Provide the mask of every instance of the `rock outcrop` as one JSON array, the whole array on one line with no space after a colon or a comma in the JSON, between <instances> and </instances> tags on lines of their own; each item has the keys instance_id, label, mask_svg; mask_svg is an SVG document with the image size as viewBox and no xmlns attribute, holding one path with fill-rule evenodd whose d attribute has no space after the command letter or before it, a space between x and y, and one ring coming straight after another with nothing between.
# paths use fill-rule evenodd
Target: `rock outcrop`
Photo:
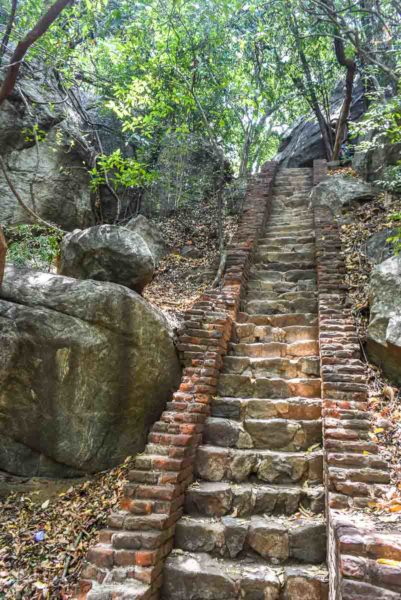
<instances>
[{"instance_id":1,"label":"rock outcrop","mask_svg":"<svg viewBox=\"0 0 401 600\"><path fill-rule=\"evenodd\" d=\"M337 175L328 178L313 188L311 200L314 207L325 206L330 208L336 216L340 216L343 209L350 208L356 204L365 202L370 200L375 196L375 192L371 185L355 178L346 176Z\"/></svg>"},{"instance_id":2,"label":"rock outcrop","mask_svg":"<svg viewBox=\"0 0 401 600\"><path fill-rule=\"evenodd\" d=\"M298 119L292 127L284 137L279 149L277 156L274 158L284 167L311 167L315 159L326 158L319 127L314 115L311 113ZM364 102L364 89L361 81L354 88L353 100L350 113L350 121L357 121L363 114L365 109ZM337 119L339 115L344 97L343 82L340 82L336 87L330 100L330 113L333 120Z\"/></svg>"},{"instance_id":3,"label":"rock outcrop","mask_svg":"<svg viewBox=\"0 0 401 600\"><path fill-rule=\"evenodd\" d=\"M151 252L145 240L137 233L126 228L114 225L101 225L82 230L77 230L65 236L61 245L60 274L79 279L92 279L117 283L139 292L151 281L154 273L155 263Z\"/></svg>"},{"instance_id":4,"label":"rock outcrop","mask_svg":"<svg viewBox=\"0 0 401 600\"><path fill-rule=\"evenodd\" d=\"M0 295L0 327L2 331L2 342L0 350L0 469L20 475L68 477L83 473L91 473L111 467L124 460L126 456L142 450L149 426L157 419L180 377L180 369L170 329L163 315L133 291L115 284L76 280L62 276L7 267Z\"/></svg>"},{"instance_id":5,"label":"rock outcrop","mask_svg":"<svg viewBox=\"0 0 401 600\"><path fill-rule=\"evenodd\" d=\"M152 255L156 265L159 263L161 258L167 254L167 247L160 232L155 223L150 222L144 215L139 215L128 221L128 222L124 227L134 232L143 238L147 245Z\"/></svg>"},{"instance_id":6,"label":"rock outcrop","mask_svg":"<svg viewBox=\"0 0 401 600\"><path fill-rule=\"evenodd\" d=\"M367 240L364 247L364 252L370 261L375 264L379 264L394 255L394 248L392 243L386 240L397 233L396 229L385 228L385 229L372 234Z\"/></svg>"},{"instance_id":7,"label":"rock outcrop","mask_svg":"<svg viewBox=\"0 0 401 600\"><path fill-rule=\"evenodd\" d=\"M368 330L367 351L371 360L382 368L385 374L397 383L401 385L401 256L395 256L386 260L373 269L370 284L370 319Z\"/></svg>"},{"instance_id":8,"label":"rock outcrop","mask_svg":"<svg viewBox=\"0 0 401 600\"><path fill-rule=\"evenodd\" d=\"M14 92L4 103L0 115L0 152L8 169L10 178L19 193L28 206L43 218L67 230L71 230L77 227L87 227L94 223L90 191L90 176L83 162L88 157L82 144L81 124L79 115L66 100L66 94L60 90L53 72L42 67L33 69L21 68L21 76ZM1 173L0 180L0 210L3 224L31 223L31 217L17 202Z\"/></svg>"},{"instance_id":9,"label":"rock outcrop","mask_svg":"<svg viewBox=\"0 0 401 600\"><path fill-rule=\"evenodd\" d=\"M383 179L385 169L390 166L395 166L401 159L401 143L389 144L391 143L382 143L373 147L366 151L357 152L353 158L352 165L356 172L364 179L371 182L378 180Z\"/></svg>"}]
</instances>

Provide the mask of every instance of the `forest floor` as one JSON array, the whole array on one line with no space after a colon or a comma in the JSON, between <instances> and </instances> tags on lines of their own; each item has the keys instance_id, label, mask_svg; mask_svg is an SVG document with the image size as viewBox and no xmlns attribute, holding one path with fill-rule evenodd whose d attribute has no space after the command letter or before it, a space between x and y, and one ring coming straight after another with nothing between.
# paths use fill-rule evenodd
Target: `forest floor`
<instances>
[{"instance_id":1,"label":"forest floor","mask_svg":"<svg viewBox=\"0 0 401 600\"><path fill-rule=\"evenodd\" d=\"M380 193L375 199L352 208L344 214L344 222L341 226L340 230L347 273L347 282L352 309L357 328L364 359L367 364L369 380L369 410L372 416L374 425L371 435L371 440L379 445L381 453L391 465L392 485L386 498L377 504L372 503L371 511L381 513L380 520L386 522L397 522L401 515L401 389L391 384L378 367L369 362L364 349L369 318L369 280L374 265L367 255L366 242L374 234L386 229L394 228L394 221L391 220L390 215L401 210L401 198L387 193ZM355 175L350 169L342 169L351 175Z\"/></svg>"},{"instance_id":2,"label":"forest floor","mask_svg":"<svg viewBox=\"0 0 401 600\"><path fill-rule=\"evenodd\" d=\"M150 302L179 320L183 313L188 310L203 291L210 286L214 279L219 265L218 232L218 213L215 205L207 200L190 209L182 209L171 216L154 220L170 251L161 261L156 271L153 281L145 288L144 297ZM224 216L225 243L229 242L237 229L239 218L237 214ZM191 250L195 257L186 257L181 253L184 247Z\"/></svg>"}]
</instances>

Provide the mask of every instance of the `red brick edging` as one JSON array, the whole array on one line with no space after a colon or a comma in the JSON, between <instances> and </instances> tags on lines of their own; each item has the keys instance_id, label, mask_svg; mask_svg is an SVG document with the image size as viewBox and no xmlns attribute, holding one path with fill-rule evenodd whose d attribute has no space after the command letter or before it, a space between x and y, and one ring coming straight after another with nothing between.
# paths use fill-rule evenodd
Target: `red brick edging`
<instances>
[{"instance_id":1,"label":"red brick edging","mask_svg":"<svg viewBox=\"0 0 401 600\"><path fill-rule=\"evenodd\" d=\"M100 532L98 544L89 550L78 591L78 598L92 597L91 590L95 587L100 593L104 585L115 583L112 577L113 570L120 568L125 571L125 577L143 584L143 591L136 596L145 600L156 599L161 585L164 562L172 548L176 522L182 515L185 490L192 481L196 448L201 443L203 429L212 397L216 394L218 377L231 335L232 323L236 316L252 262L253 251L270 211L269 201L277 164L271 162L264 165L259 175L251 179L247 191L241 222L234 242L228 248L225 272L221 288L206 291L185 316L185 323L179 338L178 348L181 354L184 370L180 386L158 421L152 427L145 452L136 458L134 470L129 473L130 483L126 484L119 511L109 516L107 529Z\"/></svg>"},{"instance_id":2,"label":"red brick edging","mask_svg":"<svg viewBox=\"0 0 401 600\"><path fill-rule=\"evenodd\" d=\"M323 408L324 476L327 499L328 543L328 563L330 579L330 600L393 600L401 598L401 566L386 564L381 561L389 559L401 561L401 532L384 530L383 524L363 509L387 492L390 479L388 463L380 457L378 445L370 440L371 423L367 402L368 394L366 365L360 360L360 349L354 321L347 300L347 288L344 283L345 267L341 252L341 242L337 224L330 209L319 207L314 210L315 220L319 311L319 335ZM319 182L324 179L324 166L320 160L314 168L314 181Z\"/></svg>"}]
</instances>

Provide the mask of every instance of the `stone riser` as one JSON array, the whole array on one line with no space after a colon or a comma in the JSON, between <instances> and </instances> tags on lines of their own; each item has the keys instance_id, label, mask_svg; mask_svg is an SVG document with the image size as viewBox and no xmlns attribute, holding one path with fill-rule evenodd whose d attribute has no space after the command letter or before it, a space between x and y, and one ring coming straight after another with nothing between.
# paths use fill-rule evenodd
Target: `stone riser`
<instances>
[{"instance_id":1,"label":"stone riser","mask_svg":"<svg viewBox=\"0 0 401 600\"><path fill-rule=\"evenodd\" d=\"M270 485L250 483L236 484L221 482L214 483L206 482L197 482L188 489L186 496L185 510L188 515L219 518L225 516L235 516L239 518L249 517L253 515L291 515L300 510L300 506L305 510L315 514L320 514L324 512L324 490L322 486L303 488L298 486Z\"/></svg>"},{"instance_id":2,"label":"stone riser","mask_svg":"<svg viewBox=\"0 0 401 600\"><path fill-rule=\"evenodd\" d=\"M303 483L307 481L312 485L322 482L322 452L317 450L309 452L285 452L262 450L243 450L222 448L204 445L198 449L196 464L196 474L202 479L209 481L231 481L242 483L251 477L261 482L272 483Z\"/></svg>"}]
</instances>

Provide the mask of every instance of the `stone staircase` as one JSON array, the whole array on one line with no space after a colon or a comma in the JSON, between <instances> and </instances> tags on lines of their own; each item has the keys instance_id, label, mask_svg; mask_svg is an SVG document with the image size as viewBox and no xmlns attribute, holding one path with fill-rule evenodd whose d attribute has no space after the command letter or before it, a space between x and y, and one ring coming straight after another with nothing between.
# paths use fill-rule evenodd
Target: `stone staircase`
<instances>
[{"instance_id":1,"label":"stone staircase","mask_svg":"<svg viewBox=\"0 0 401 600\"><path fill-rule=\"evenodd\" d=\"M234 326L230 346L219 381L218 394L213 400L203 439L196 456L196 480L186 492L184 516L177 523L173 551L165 563L162 600L322 600L327 598L325 501L323 483L321 401L321 384L319 372L315 253L313 214L308 208L308 198L312 183L312 169L282 169L276 176L270 217L264 235L259 241L242 309Z\"/></svg>"}]
</instances>

